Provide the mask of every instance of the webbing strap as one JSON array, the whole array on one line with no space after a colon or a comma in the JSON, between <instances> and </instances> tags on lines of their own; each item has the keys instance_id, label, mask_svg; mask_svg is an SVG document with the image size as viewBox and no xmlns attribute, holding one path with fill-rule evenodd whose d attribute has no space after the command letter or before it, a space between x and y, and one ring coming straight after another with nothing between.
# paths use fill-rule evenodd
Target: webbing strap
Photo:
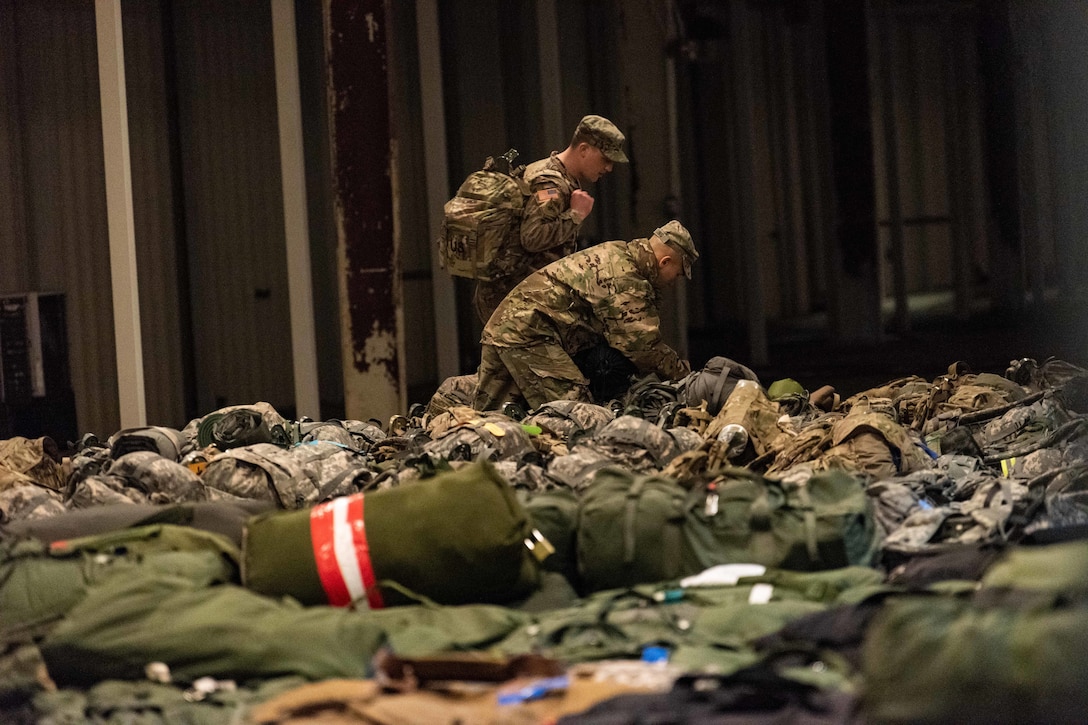
<instances>
[{"instance_id":1,"label":"webbing strap","mask_svg":"<svg viewBox=\"0 0 1088 725\"><path fill-rule=\"evenodd\" d=\"M772 511L767 491L763 490L752 502L749 511L749 527L751 535L750 549L755 563L767 565L773 565L776 561L774 536L772 522Z\"/></svg>"},{"instance_id":2,"label":"webbing strap","mask_svg":"<svg viewBox=\"0 0 1088 725\"><path fill-rule=\"evenodd\" d=\"M645 478L638 478L629 488L625 497L624 524L623 523L624 553L623 562L630 565L635 559L637 517L639 499L645 486Z\"/></svg>"},{"instance_id":3,"label":"webbing strap","mask_svg":"<svg viewBox=\"0 0 1088 725\"><path fill-rule=\"evenodd\" d=\"M352 481L358 476L369 469L363 468L347 468L321 484L319 488L316 501L319 502L325 501L335 494L347 481Z\"/></svg>"},{"instance_id":4,"label":"webbing strap","mask_svg":"<svg viewBox=\"0 0 1088 725\"><path fill-rule=\"evenodd\" d=\"M662 533L663 547L663 561L672 566L677 566L680 561L682 544L681 527L673 525L667 525ZM669 575L672 576L677 572L674 568Z\"/></svg>"},{"instance_id":5,"label":"webbing strap","mask_svg":"<svg viewBox=\"0 0 1088 725\"><path fill-rule=\"evenodd\" d=\"M510 209L514 210L521 209L522 205L512 202L507 201L503 202L494 202L492 196L466 191L458 191L458 197L485 202L491 202L493 208L502 209Z\"/></svg>"},{"instance_id":6,"label":"webbing strap","mask_svg":"<svg viewBox=\"0 0 1088 725\"><path fill-rule=\"evenodd\" d=\"M717 406L719 410L724 406L724 401L719 399L726 383L730 369L727 365L723 365L722 369L718 376L718 379L714 387L713 396L713 401L708 401L709 405L714 405L715 400L719 402Z\"/></svg>"},{"instance_id":7,"label":"webbing strap","mask_svg":"<svg viewBox=\"0 0 1088 725\"><path fill-rule=\"evenodd\" d=\"M1061 441L1072 437L1079 432L1088 429L1088 420L1081 418L1074 418L1040 439L1003 452L985 457L982 461L987 465L994 465L1004 458L1014 458L1021 457L1040 449L1050 447Z\"/></svg>"},{"instance_id":8,"label":"webbing strap","mask_svg":"<svg viewBox=\"0 0 1088 725\"><path fill-rule=\"evenodd\" d=\"M807 489L807 484L802 484L796 488L801 504L805 533L806 545L810 560L817 563L820 559L816 527L816 518L810 495Z\"/></svg>"}]
</instances>

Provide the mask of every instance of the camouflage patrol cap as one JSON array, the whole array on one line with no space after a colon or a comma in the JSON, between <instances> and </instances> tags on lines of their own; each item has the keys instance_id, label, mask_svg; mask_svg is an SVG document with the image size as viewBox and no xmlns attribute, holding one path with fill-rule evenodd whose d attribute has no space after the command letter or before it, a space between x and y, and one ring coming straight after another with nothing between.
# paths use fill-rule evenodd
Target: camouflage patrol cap
<instances>
[{"instance_id":1,"label":"camouflage patrol cap","mask_svg":"<svg viewBox=\"0 0 1088 725\"><path fill-rule=\"evenodd\" d=\"M625 137L616 125L607 119L597 115L587 115L582 118L577 127L575 136L584 136L590 144L599 149L606 158L614 162L627 163L629 160L622 148Z\"/></svg>"},{"instance_id":2,"label":"camouflage patrol cap","mask_svg":"<svg viewBox=\"0 0 1088 725\"><path fill-rule=\"evenodd\" d=\"M653 234L665 243L681 252L685 276L689 279L691 278L691 265L699 256L689 232L680 222L673 220L653 231Z\"/></svg>"}]
</instances>

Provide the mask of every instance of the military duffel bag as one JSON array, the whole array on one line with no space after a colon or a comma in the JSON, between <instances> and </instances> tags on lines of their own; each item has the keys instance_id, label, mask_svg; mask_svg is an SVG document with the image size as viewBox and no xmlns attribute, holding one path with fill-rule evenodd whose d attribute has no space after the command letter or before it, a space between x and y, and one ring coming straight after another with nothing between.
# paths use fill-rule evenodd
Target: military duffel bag
<instances>
[{"instance_id":1,"label":"military duffel bag","mask_svg":"<svg viewBox=\"0 0 1088 725\"><path fill-rule=\"evenodd\" d=\"M576 537L579 503L578 497L572 489L565 487L557 487L542 491L521 493L520 497L534 526L554 546L555 552L543 561L542 565L545 570L562 573L570 580L575 580L577 576L576 553Z\"/></svg>"},{"instance_id":2,"label":"military duffel bag","mask_svg":"<svg viewBox=\"0 0 1088 725\"><path fill-rule=\"evenodd\" d=\"M271 512L254 517L246 524L243 548L243 585L270 596L289 595L305 604L349 605L357 602L372 609L410 601L403 589L442 604L511 602L528 594L539 585L539 565L530 548L537 544L530 521L511 488L488 461L479 461L456 470L382 490L341 497L309 509L289 512Z\"/></svg>"},{"instance_id":3,"label":"military duffel bag","mask_svg":"<svg viewBox=\"0 0 1088 725\"><path fill-rule=\"evenodd\" d=\"M872 563L878 541L870 503L858 479L840 470L811 475L809 471L782 481L766 478L746 469L726 468L717 477L688 491L670 478L654 475L639 476L617 468L601 469L581 499L577 537L578 568L583 583L590 591L667 580L697 573L718 564L755 563L782 569L817 570Z\"/></svg>"},{"instance_id":4,"label":"military duffel bag","mask_svg":"<svg viewBox=\"0 0 1088 725\"><path fill-rule=\"evenodd\" d=\"M1048 546L1013 548L985 572L979 588L966 597L933 594L895 597L886 601L866 632L862 650L862 701L867 723L954 723L966 725L1009 725L1083 723L1088 712L1088 690L1085 686L1088 652L1088 541L1078 541Z\"/></svg>"},{"instance_id":5,"label":"military duffel bag","mask_svg":"<svg viewBox=\"0 0 1088 725\"><path fill-rule=\"evenodd\" d=\"M684 528L686 567L696 572L714 565L733 563L756 563L769 567L798 570L823 570L853 565L870 566L877 548L877 537L870 502L859 479L843 471L835 470L815 474L800 466L793 475L778 479L767 478L747 469L725 468L714 479L693 488L685 505L686 517Z\"/></svg>"},{"instance_id":6,"label":"military duffel bag","mask_svg":"<svg viewBox=\"0 0 1088 725\"><path fill-rule=\"evenodd\" d=\"M599 470L582 496L579 507L576 552L579 575L586 590L593 591L676 578L688 572L682 569L681 548L685 490L672 479L661 475L638 475L621 468L611 466Z\"/></svg>"},{"instance_id":7,"label":"military duffel bag","mask_svg":"<svg viewBox=\"0 0 1088 725\"><path fill-rule=\"evenodd\" d=\"M18 635L50 628L84 597L91 586L111 578L127 579L142 571L154 571L197 582L201 585L237 580L237 563L241 554L227 537L183 526L152 524L48 543L32 539L5 538L0 544L0 643L18 640Z\"/></svg>"}]
</instances>

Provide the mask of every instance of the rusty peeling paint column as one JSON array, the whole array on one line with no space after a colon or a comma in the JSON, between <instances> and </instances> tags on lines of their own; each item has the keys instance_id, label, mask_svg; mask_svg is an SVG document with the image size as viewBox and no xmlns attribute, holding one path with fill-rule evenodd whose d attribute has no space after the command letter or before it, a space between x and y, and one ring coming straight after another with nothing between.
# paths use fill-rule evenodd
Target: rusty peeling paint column
<instances>
[{"instance_id":1,"label":"rusty peeling paint column","mask_svg":"<svg viewBox=\"0 0 1088 725\"><path fill-rule=\"evenodd\" d=\"M385 420L405 409L401 291L394 221L393 139L391 135L389 78L387 70L387 3L382 0L326 0L323 5L332 162L340 271L340 319L342 335L345 411L348 418Z\"/></svg>"}]
</instances>

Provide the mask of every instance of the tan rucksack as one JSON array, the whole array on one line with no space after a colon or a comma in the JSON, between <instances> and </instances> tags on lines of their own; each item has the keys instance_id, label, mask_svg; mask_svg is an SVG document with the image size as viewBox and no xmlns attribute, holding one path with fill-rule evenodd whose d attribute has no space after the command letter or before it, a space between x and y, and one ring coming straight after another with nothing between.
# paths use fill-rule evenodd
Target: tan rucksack
<instances>
[{"instance_id":1,"label":"tan rucksack","mask_svg":"<svg viewBox=\"0 0 1088 725\"><path fill-rule=\"evenodd\" d=\"M467 177L453 198L446 202L441 230L437 243L441 263L451 275L487 281L491 280L499 271L494 264L505 241L511 236L519 233L522 211L529 192L529 185L524 178L525 165L512 166L518 151L511 149L500 157L488 157L482 169L474 172Z\"/></svg>"}]
</instances>

